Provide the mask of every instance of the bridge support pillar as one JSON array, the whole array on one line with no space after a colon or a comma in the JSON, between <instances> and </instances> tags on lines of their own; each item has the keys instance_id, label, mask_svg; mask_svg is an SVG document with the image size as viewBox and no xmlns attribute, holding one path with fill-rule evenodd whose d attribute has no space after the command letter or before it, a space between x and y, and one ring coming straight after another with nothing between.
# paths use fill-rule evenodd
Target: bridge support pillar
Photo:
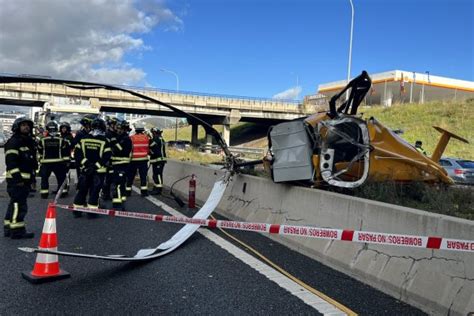
<instances>
[{"instance_id":1,"label":"bridge support pillar","mask_svg":"<svg viewBox=\"0 0 474 316\"><path fill-rule=\"evenodd\" d=\"M196 124L192 124L191 127L192 127L191 136L191 143L193 146L197 146L198 144L198 125Z\"/></svg>"},{"instance_id":2,"label":"bridge support pillar","mask_svg":"<svg viewBox=\"0 0 474 316\"><path fill-rule=\"evenodd\" d=\"M228 146L230 146L230 124L223 124L223 128L222 137Z\"/></svg>"},{"instance_id":3,"label":"bridge support pillar","mask_svg":"<svg viewBox=\"0 0 474 316\"><path fill-rule=\"evenodd\" d=\"M209 134L206 133L206 145L208 149L205 150L206 153L211 153L212 142L213 136Z\"/></svg>"}]
</instances>

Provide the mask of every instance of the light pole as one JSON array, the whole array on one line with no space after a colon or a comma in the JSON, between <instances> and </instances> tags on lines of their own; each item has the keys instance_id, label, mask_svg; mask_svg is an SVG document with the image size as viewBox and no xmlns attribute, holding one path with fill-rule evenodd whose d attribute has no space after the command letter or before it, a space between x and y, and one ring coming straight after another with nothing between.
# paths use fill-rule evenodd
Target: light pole
<instances>
[{"instance_id":1,"label":"light pole","mask_svg":"<svg viewBox=\"0 0 474 316\"><path fill-rule=\"evenodd\" d=\"M350 37L349 50L348 65L347 82L348 84L350 80L351 70L351 65L352 45L353 34L354 14L354 8L352 0L349 0L351 7L351 24ZM346 101L348 100L349 96L349 91L346 91Z\"/></svg>"},{"instance_id":2,"label":"light pole","mask_svg":"<svg viewBox=\"0 0 474 316\"><path fill-rule=\"evenodd\" d=\"M161 68L160 71L164 72L169 73L175 76L176 80L176 91L179 92L179 78L177 74L173 71ZM178 125L178 119L176 116L175 121L175 142L177 141Z\"/></svg>"},{"instance_id":3,"label":"light pole","mask_svg":"<svg viewBox=\"0 0 474 316\"><path fill-rule=\"evenodd\" d=\"M422 90L422 100L421 100L422 102L420 103L424 104L425 100L425 81L423 81ZM428 83L430 82L429 73L429 71L425 71L425 72L427 75L427 79Z\"/></svg>"}]
</instances>

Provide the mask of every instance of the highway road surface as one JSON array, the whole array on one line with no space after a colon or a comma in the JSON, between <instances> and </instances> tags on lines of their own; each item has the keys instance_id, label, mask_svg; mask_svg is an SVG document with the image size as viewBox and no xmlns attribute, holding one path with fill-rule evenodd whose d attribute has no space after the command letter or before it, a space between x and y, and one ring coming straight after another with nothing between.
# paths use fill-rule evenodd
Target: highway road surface
<instances>
[{"instance_id":1,"label":"highway road surface","mask_svg":"<svg viewBox=\"0 0 474 316\"><path fill-rule=\"evenodd\" d=\"M264 236L254 233L230 231L236 240L219 231L202 228L177 250L159 259L143 263L127 263L65 257L59 257L61 268L72 274L69 279L37 285L31 284L22 278L21 272L32 270L36 255L19 251L17 247L34 247L38 245L48 201L40 199L37 193L28 199L29 211L26 220L28 229L36 233L35 239L26 240L14 240L2 237L0 241L0 315L39 314L119 314L143 313L148 314L209 314L232 315L241 314L316 315L320 314L339 315L355 313L366 315L423 315L421 311L403 303L368 286L274 242ZM170 237L182 226L175 224L107 217L92 219L85 217L75 219L68 210L58 210L56 222L60 250L99 254L117 254L134 255L138 249L154 247ZM130 211L159 214L168 214L155 204L154 198L143 198L134 193L125 206ZM167 190L159 199L181 213L191 216L197 211L179 207L169 196ZM6 191L6 183L2 180L0 187L0 206L3 216L9 200ZM3 149L0 158L0 173L5 174ZM74 190L71 194L59 203L72 204ZM279 265L290 277L277 272L271 264ZM298 280L307 283L306 288L298 284ZM55 179L51 177L50 182L55 189ZM270 262L263 262L262 255Z\"/></svg>"}]
</instances>

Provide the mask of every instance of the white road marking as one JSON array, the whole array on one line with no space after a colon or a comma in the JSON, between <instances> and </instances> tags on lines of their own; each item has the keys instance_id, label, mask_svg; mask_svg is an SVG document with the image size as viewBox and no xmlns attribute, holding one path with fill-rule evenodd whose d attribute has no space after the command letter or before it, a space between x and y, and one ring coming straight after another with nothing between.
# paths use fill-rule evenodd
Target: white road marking
<instances>
[{"instance_id":1,"label":"white road marking","mask_svg":"<svg viewBox=\"0 0 474 316\"><path fill-rule=\"evenodd\" d=\"M226 240L207 229L199 229L198 232L208 239L228 252L252 268L292 294L324 315L348 315L333 305L327 302L298 284L263 262L255 258ZM173 216L186 216L163 202L149 195L148 200ZM134 186L133 189L136 193L140 193L140 190Z\"/></svg>"}]
</instances>

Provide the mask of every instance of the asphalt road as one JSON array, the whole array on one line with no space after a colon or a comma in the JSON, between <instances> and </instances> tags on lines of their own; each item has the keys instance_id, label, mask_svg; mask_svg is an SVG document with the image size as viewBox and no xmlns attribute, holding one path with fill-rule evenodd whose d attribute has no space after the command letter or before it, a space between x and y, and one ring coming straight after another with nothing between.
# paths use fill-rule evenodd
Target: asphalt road
<instances>
[{"instance_id":1,"label":"asphalt road","mask_svg":"<svg viewBox=\"0 0 474 316\"><path fill-rule=\"evenodd\" d=\"M70 279L38 285L31 284L21 277L21 271L32 271L36 255L19 251L18 247L34 247L38 244L48 201L39 199L38 194L29 199L28 229L37 234L33 240L13 240L1 237L0 245L0 315L35 314L129 314L133 313L164 314L320 314L317 310L263 275L202 235L197 233L174 252L156 260L143 263L127 263L60 257L61 268L72 274ZM278 244L262 235L232 231L231 234L246 242L298 278L359 314L370 315L397 314L418 315L422 312L334 270ZM88 253L134 255L138 249L153 247L166 240L179 229L180 225L119 218L102 217L95 219L84 217L75 220L69 211L59 210L56 222L60 250ZM131 211L162 214L167 214L151 202L134 194L127 203L127 210ZM5 211L8 201L4 181L0 186L0 208ZM167 196L161 198L164 202L189 216L196 212L180 208ZM67 204L71 203L73 197L69 196L59 202ZM3 156L0 171L4 170ZM226 238L221 232L212 231ZM56 183L52 178L49 183Z\"/></svg>"}]
</instances>

